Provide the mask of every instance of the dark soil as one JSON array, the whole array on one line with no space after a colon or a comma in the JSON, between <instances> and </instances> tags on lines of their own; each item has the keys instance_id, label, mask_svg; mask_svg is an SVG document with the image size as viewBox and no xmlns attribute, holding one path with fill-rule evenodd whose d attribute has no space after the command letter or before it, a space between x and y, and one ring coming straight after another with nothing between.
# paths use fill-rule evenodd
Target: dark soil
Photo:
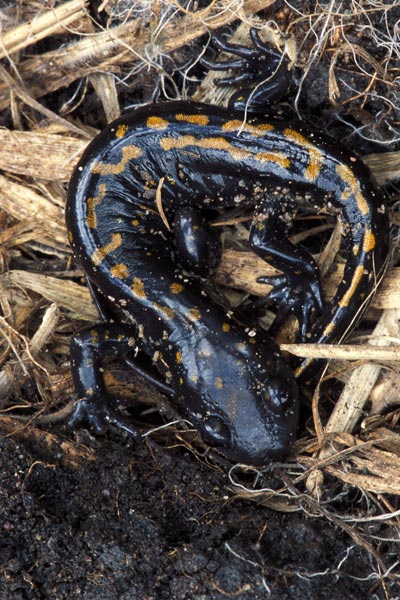
<instances>
[{"instance_id":1,"label":"dark soil","mask_svg":"<svg viewBox=\"0 0 400 600\"><path fill-rule=\"evenodd\" d=\"M233 500L227 490L227 475L200 462L182 448L152 449L146 445L139 447L111 435L94 441L86 432L79 432L80 441L95 447L97 458L75 469L61 467L62 456L47 456L7 438L1 440L1 479L0 596L2 600L37 599L70 599L177 600L190 599L195 600L236 598L242 600L269 598L324 599L396 598L395 588L387 595L378 578L376 564L372 557L338 529L320 519L313 519L303 512L282 514L253 503ZM390 545L386 549L390 559Z\"/></svg>"}]
</instances>

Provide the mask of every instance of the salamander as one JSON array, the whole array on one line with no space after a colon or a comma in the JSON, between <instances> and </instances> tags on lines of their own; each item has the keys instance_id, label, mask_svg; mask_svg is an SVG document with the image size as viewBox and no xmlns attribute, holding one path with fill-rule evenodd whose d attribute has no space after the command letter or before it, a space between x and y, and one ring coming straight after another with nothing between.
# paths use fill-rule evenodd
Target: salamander
<instances>
[{"instance_id":1,"label":"salamander","mask_svg":"<svg viewBox=\"0 0 400 600\"><path fill-rule=\"evenodd\" d=\"M294 372L271 337L227 316L226 311L209 299L204 287L221 259L221 239L211 221L232 208L253 210L248 244L252 251L281 272L265 302L277 305L278 319L294 313L299 322L299 340L321 343L341 341L364 311L385 268L389 251L388 217L384 199L363 162L344 146L298 121L253 114L243 115L243 94L236 94L237 105L225 108L185 100L151 104L127 113L106 127L87 147L73 174L68 191L66 217L70 243L83 268L106 322L79 332L71 341L71 361L75 390L79 400L72 423L89 423L100 433L112 422L139 436L138 432L123 420L107 398L101 373L103 360L116 354L127 358L135 368L136 353L150 358L157 371L156 377L144 369L144 374L173 398L178 410L194 425L206 443L221 451L229 460L258 465L284 456L295 439L299 408L298 380L307 376L313 363L305 359ZM317 266L309 252L288 242L287 227L295 212L297 195L287 202L274 192L276 188L311 194L315 210L329 210L342 221L345 259L344 276L331 303L324 303ZM231 66L248 65L261 50L268 52L254 33L252 49L229 45L228 49L240 57ZM124 315L124 322L115 319L114 306Z\"/></svg>"}]
</instances>

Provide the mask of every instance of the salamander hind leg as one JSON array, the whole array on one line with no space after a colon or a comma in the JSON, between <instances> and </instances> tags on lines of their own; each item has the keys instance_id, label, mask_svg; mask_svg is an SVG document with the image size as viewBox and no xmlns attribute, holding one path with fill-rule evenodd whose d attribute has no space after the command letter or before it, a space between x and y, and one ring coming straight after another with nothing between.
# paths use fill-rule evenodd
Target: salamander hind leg
<instances>
[{"instance_id":1,"label":"salamander hind leg","mask_svg":"<svg viewBox=\"0 0 400 600\"><path fill-rule=\"evenodd\" d=\"M250 245L255 253L284 274L273 277L262 276L256 280L260 283L266 283L274 286L273 290L265 297L256 302L257 307L275 304L278 308L278 313L272 327L274 333L280 327L288 316L293 315L297 318L299 325L299 337L301 341L305 341L313 318L324 310L324 302L320 282L319 269L311 255L301 248L292 244L287 238L284 229L277 226L276 214L274 219L269 220L267 216L261 220L255 220L250 230Z\"/></svg>"},{"instance_id":2,"label":"salamander hind leg","mask_svg":"<svg viewBox=\"0 0 400 600\"><path fill-rule=\"evenodd\" d=\"M78 401L74 412L69 421L69 426L90 425L96 434L104 433L110 425L114 425L126 431L137 440L141 437L137 429L131 425L112 407L113 399L107 394L102 375L102 368L105 360L112 357L123 356L133 351L135 346L135 328L122 324L103 324L84 329L77 333L71 340L71 366L75 391Z\"/></svg>"},{"instance_id":3,"label":"salamander hind leg","mask_svg":"<svg viewBox=\"0 0 400 600\"><path fill-rule=\"evenodd\" d=\"M218 50L232 54L236 58L225 61L212 61L203 59L202 63L210 69L220 71L231 71L232 75L215 81L216 85L223 87L234 87L238 90L232 94L229 101L229 108L256 113L263 113L266 105L275 103L288 92L292 82L292 78L287 58L275 49L261 41L258 31L254 28L250 28L251 47L230 43L214 35L212 43Z\"/></svg>"}]
</instances>

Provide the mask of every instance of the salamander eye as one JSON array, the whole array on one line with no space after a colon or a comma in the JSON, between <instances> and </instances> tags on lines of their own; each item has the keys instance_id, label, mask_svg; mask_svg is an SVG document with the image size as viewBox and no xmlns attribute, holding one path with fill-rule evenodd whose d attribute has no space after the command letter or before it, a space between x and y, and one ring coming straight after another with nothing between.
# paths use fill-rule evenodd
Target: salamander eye
<instances>
[{"instance_id":1,"label":"salamander eye","mask_svg":"<svg viewBox=\"0 0 400 600\"><path fill-rule=\"evenodd\" d=\"M217 416L213 415L205 419L203 422L204 429L202 435L204 441L214 447L218 447L225 446L229 443L231 437L229 428L221 418Z\"/></svg>"}]
</instances>

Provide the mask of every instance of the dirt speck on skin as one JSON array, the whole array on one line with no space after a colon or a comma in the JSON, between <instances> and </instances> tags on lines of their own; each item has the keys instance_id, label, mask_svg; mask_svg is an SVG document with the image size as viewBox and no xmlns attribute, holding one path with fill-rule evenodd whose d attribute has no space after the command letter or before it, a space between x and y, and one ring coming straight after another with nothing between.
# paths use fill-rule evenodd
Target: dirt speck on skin
<instances>
[{"instance_id":1,"label":"dirt speck on skin","mask_svg":"<svg viewBox=\"0 0 400 600\"><path fill-rule=\"evenodd\" d=\"M225 474L200 463L183 448L150 450L148 446L137 447L115 435L95 440L83 432L89 444L94 445L98 458L75 469L62 468L52 456L47 460L9 438L0 440L2 508L0 518L0 596L3 600L83 598L87 600L117 599L122 600L206 600L233 598L243 600L273 598L303 598L357 599L370 597L385 598L377 581L367 577L375 568L370 556L328 523L317 520L311 521L302 513L284 515L252 503L233 500L223 491L228 482Z\"/></svg>"}]
</instances>

